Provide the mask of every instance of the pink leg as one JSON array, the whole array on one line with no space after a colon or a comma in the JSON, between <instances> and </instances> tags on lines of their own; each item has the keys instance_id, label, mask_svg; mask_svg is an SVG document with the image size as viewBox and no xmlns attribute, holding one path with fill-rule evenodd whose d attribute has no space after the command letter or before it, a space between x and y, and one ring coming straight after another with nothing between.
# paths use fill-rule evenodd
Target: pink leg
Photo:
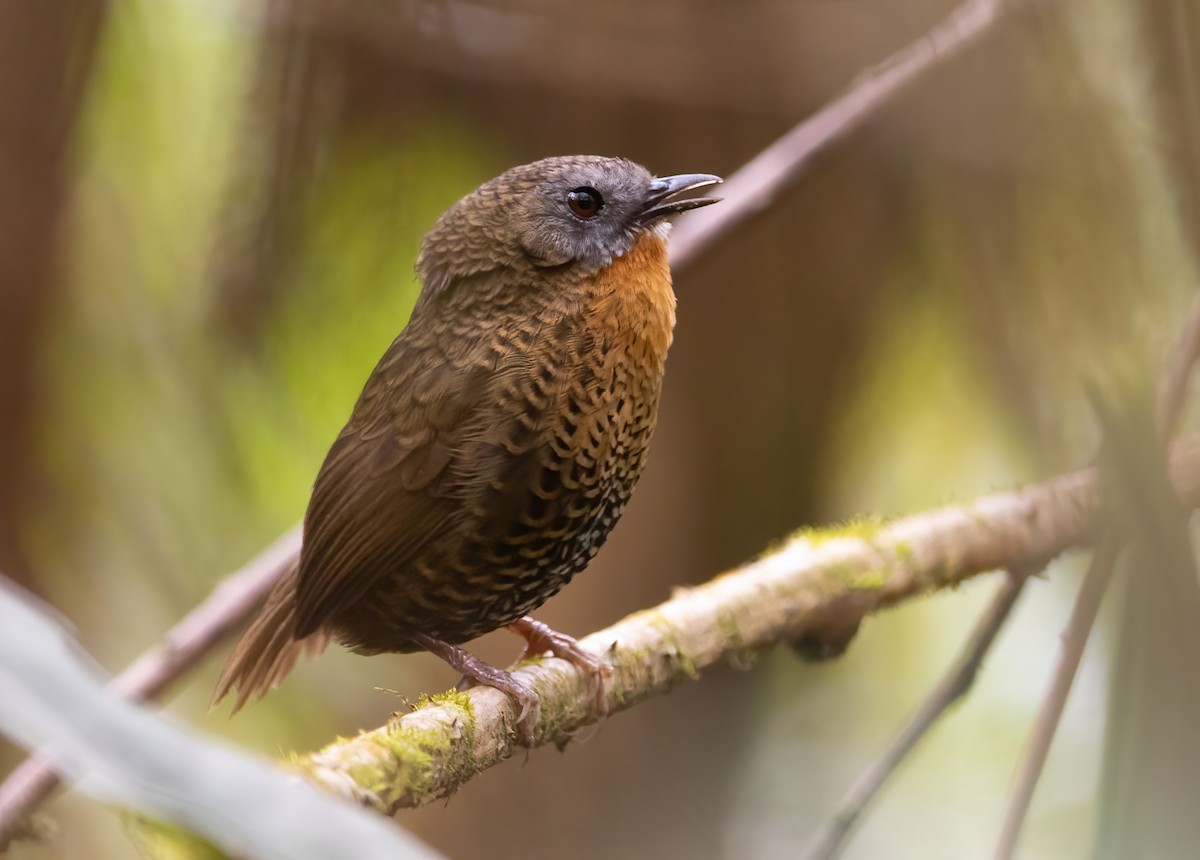
<instances>
[{"instance_id":1,"label":"pink leg","mask_svg":"<svg viewBox=\"0 0 1200 860\"><path fill-rule=\"evenodd\" d=\"M540 700L532 690L517 681L506 671L496 668L472 655L462 648L422 634L414 634L412 638L414 642L443 660L469 680L475 683L496 688L507 694L519 708L519 712L516 725L518 742L528 748L534 745L534 730L540 719Z\"/></svg>"}]
</instances>

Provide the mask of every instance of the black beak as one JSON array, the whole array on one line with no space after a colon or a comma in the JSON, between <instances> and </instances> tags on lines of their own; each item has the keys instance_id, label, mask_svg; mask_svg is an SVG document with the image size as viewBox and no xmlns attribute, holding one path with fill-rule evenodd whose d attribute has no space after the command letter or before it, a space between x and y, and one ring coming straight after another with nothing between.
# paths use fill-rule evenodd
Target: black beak
<instances>
[{"instance_id":1,"label":"black beak","mask_svg":"<svg viewBox=\"0 0 1200 860\"><path fill-rule=\"evenodd\" d=\"M664 177L655 178L649 187L644 209L638 219L640 223L645 224L664 217L719 202L719 198L698 197L668 201L669 197L694 189L718 184L723 181L720 177L709 174L682 174Z\"/></svg>"}]
</instances>

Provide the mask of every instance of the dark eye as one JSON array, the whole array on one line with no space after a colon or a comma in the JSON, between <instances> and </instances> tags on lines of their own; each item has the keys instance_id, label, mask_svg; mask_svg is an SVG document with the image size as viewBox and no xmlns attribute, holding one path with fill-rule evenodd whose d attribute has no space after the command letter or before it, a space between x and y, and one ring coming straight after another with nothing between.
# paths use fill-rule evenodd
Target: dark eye
<instances>
[{"instance_id":1,"label":"dark eye","mask_svg":"<svg viewBox=\"0 0 1200 860\"><path fill-rule=\"evenodd\" d=\"M602 196L596 189L589 187L579 187L569 192L567 196L567 204L572 213L582 219L589 219L593 217L600 211L604 204Z\"/></svg>"}]
</instances>

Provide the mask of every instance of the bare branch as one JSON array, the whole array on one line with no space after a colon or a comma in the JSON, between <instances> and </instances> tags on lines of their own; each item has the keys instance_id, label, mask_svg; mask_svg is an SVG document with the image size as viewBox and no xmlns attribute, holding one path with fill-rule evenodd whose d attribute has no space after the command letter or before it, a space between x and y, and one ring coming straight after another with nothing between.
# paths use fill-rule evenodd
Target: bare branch
<instances>
[{"instance_id":1,"label":"bare branch","mask_svg":"<svg viewBox=\"0 0 1200 860\"><path fill-rule=\"evenodd\" d=\"M971 688L986 656L1029 578L1029 573L1011 571L975 627L964 651L881 756L865 769L840 802L837 809L810 841L803 856L807 860L828 860L840 856L846 840L866 809L892 774L943 714Z\"/></svg>"},{"instance_id":2,"label":"bare branch","mask_svg":"<svg viewBox=\"0 0 1200 860\"><path fill-rule=\"evenodd\" d=\"M793 183L811 159L856 129L908 85L968 47L991 30L1003 15L1025 4L1028 0L966 0L930 31L875 66L864 71L848 89L766 148L729 178L721 188L723 201L712 216L681 223L675 230L670 249L672 265L678 270L693 263L707 248L750 217L768 208L783 190Z\"/></svg>"},{"instance_id":3,"label":"bare branch","mask_svg":"<svg viewBox=\"0 0 1200 860\"><path fill-rule=\"evenodd\" d=\"M614 674L609 710L623 710L718 663L784 641L836 636L840 645L865 615L922 594L953 586L974 575L999 568L1034 569L1065 550L1089 542L1098 514L1097 473L1089 468L1016 492L982 497L972 503L919 514L873 530L857 526L846 532L800 534L759 560L583 639L582 647L613 662ZM297 766L318 784L389 814L448 795L477 773L517 752L512 701L494 688L478 688L442 697L379 728L297 760ZM564 745L593 718L587 679L572 666L553 658L518 668L513 675L543 699L537 743ZM1175 444L1170 468L1177 491L1185 505L1200 505L1200 434Z\"/></svg>"},{"instance_id":4,"label":"bare branch","mask_svg":"<svg viewBox=\"0 0 1200 860\"><path fill-rule=\"evenodd\" d=\"M1003 826L994 857L999 860L1013 856L1018 838L1073 682L1103 597L1111 580L1119 547L1114 539L1106 537L1094 553L1078 595L1070 618L1062 636L1062 648L1052 681L1038 713L1005 813Z\"/></svg>"},{"instance_id":5,"label":"bare branch","mask_svg":"<svg viewBox=\"0 0 1200 860\"><path fill-rule=\"evenodd\" d=\"M1163 377L1158 394L1157 417L1161 442L1165 445L1173 435L1186 399L1187 388L1193 368L1200 357L1200 293L1193 300L1187 324L1181 335L1170 363Z\"/></svg>"}]
</instances>

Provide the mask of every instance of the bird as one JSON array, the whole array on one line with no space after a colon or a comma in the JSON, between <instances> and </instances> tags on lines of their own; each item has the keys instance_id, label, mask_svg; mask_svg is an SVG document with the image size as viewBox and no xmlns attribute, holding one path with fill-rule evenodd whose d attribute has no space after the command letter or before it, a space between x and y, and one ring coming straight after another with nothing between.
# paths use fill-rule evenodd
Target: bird
<instances>
[{"instance_id":1,"label":"bird","mask_svg":"<svg viewBox=\"0 0 1200 860\"><path fill-rule=\"evenodd\" d=\"M546 158L511 169L470 192L441 215L423 239L415 267L422 286L409 320L378 362L317 474L305 516L299 559L279 581L225 664L214 694L213 705L236 689L235 711L279 684L303 653L320 653L332 639L360 654L432 652L462 674L465 683L495 686L507 694L518 711L514 725L519 743L532 745L540 707L532 689L463 649L462 644L504 626L526 639L526 654L552 653L584 669L596 692L596 711L604 715L606 662L529 615L588 565L617 523L642 473L656 420L676 305L667 252L671 216L718 202L718 198L682 195L723 181L710 173L658 176L627 158L579 155Z\"/></svg>"}]
</instances>

